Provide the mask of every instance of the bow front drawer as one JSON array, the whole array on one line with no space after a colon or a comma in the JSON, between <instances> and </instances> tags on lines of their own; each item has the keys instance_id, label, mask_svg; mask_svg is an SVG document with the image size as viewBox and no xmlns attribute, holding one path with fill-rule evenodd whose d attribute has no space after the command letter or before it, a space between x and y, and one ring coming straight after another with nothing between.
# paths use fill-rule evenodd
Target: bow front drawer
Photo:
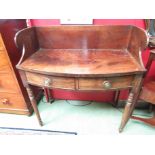
<instances>
[{"instance_id":1,"label":"bow front drawer","mask_svg":"<svg viewBox=\"0 0 155 155\"><path fill-rule=\"evenodd\" d=\"M126 88L132 86L132 82L134 78L134 76L124 76L122 77L118 77L102 78L79 78L79 90L100 90L115 89L119 89L117 88L121 89Z\"/></svg>"},{"instance_id":2,"label":"bow front drawer","mask_svg":"<svg viewBox=\"0 0 155 155\"><path fill-rule=\"evenodd\" d=\"M55 88L66 89L75 89L75 82L74 78L66 77L61 77L51 76L39 74L38 73L34 73L26 72L27 81L31 84L32 84L43 87Z\"/></svg>"}]
</instances>

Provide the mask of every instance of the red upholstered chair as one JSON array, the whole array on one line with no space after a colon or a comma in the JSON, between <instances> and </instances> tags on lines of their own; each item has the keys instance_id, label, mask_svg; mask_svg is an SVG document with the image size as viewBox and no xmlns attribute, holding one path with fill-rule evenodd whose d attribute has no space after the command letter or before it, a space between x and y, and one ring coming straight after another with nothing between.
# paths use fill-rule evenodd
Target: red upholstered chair
<instances>
[{"instance_id":1,"label":"red upholstered chair","mask_svg":"<svg viewBox=\"0 0 155 155\"><path fill-rule=\"evenodd\" d=\"M146 65L147 73L146 72L145 77L149 71L150 71L152 62L155 60L155 20L151 19L153 20L146 20L146 24L147 30L150 36L149 41L150 54L149 57L148 61ZM145 101L151 103L149 104L155 105L155 80L151 80L151 81L145 83L145 80L139 97L139 98ZM155 115L151 118L144 118L132 116L131 118L142 121L153 126L155 126Z\"/></svg>"}]
</instances>

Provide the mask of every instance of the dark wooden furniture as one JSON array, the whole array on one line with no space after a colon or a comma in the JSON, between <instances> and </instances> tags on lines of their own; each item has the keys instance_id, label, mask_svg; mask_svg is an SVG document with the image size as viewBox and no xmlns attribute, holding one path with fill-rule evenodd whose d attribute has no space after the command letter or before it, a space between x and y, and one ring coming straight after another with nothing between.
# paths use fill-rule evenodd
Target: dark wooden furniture
<instances>
[{"instance_id":1,"label":"dark wooden furniture","mask_svg":"<svg viewBox=\"0 0 155 155\"><path fill-rule=\"evenodd\" d=\"M145 77L150 70L151 70L151 66L153 62L155 59L155 21L154 19L148 20L150 19L146 20L146 27L147 31L149 34L149 43L148 45L150 49L150 53L148 61L146 65L147 72L144 77L145 79ZM147 82L146 83L144 79L142 90L141 90L139 98L151 104L151 105L155 105L155 80L151 80ZM151 118L145 118L134 116L130 117L133 119L139 120L150 125L155 126L155 116L154 116Z\"/></svg>"},{"instance_id":2,"label":"dark wooden furniture","mask_svg":"<svg viewBox=\"0 0 155 155\"><path fill-rule=\"evenodd\" d=\"M29 100L27 93L24 88L20 79L20 77L16 68L15 67L21 56L21 54L15 45L14 40L14 36L16 32L24 28L26 28L26 21L24 20L15 20L1 19L0 22L0 34L1 32L0 39L0 112L9 113L30 115L32 112L32 107Z\"/></svg>"},{"instance_id":3,"label":"dark wooden furniture","mask_svg":"<svg viewBox=\"0 0 155 155\"><path fill-rule=\"evenodd\" d=\"M19 60L21 56L21 52L19 52L19 50L16 46L14 42L14 37L17 32L22 29L27 27L26 24L26 20L20 19L1 19L0 22L0 112L18 114L31 115L33 111L27 92L23 85L17 69L15 67ZM35 94L39 94L39 91L38 91L33 87Z\"/></svg>"},{"instance_id":4,"label":"dark wooden furniture","mask_svg":"<svg viewBox=\"0 0 155 155\"><path fill-rule=\"evenodd\" d=\"M119 130L121 132L126 124L131 115L136 103L141 85L143 74L146 71L141 60L141 52L147 47L147 36L144 30L141 29L134 26L53 26L51 27L34 27L21 30L16 35L15 41L19 49L22 50L22 56L17 66L19 70L23 83L26 88L33 107L39 121L40 125L43 125L31 87L33 85L44 88L55 89L62 89L80 91L98 91L111 90L130 89L130 92Z\"/></svg>"},{"instance_id":5,"label":"dark wooden furniture","mask_svg":"<svg viewBox=\"0 0 155 155\"><path fill-rule=\"evenodd\" d=\"M144 83L141 91L140 96L139 98L154 105L155 105L155 80L154 80ZM150 125L155 126L155 116L154 116L151 118L143 118L135 116L130 117L133 119L139 120ZM151 50L150 53L150 55L146 68L148 68L148 72L149 71L153 60L155 60L155 50Z\"/></svg>"}]
</instances>

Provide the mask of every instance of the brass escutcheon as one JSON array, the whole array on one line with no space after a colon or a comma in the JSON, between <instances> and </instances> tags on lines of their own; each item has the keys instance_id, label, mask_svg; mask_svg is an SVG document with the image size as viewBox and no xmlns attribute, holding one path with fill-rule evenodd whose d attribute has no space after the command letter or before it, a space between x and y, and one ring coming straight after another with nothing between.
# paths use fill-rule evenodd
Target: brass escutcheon
<instances>
[{"instance_id":1,"label":"brass escutcheon","mask_svg":"<svg viewBox=\"0 0 155 155\"><path fill-rule=\"evenodd\" d=\"M44 82L44 86L49 87L51 83L51 79L47 78L45 78Z\"/></svg>"},{"instance_id":2,"label":"brass escutcheon","mask_svg":"<svg viewBox=\"0 0 155 155\"><path fill-rule=\"evenodd\" d=\"M103 86L106 90L107 89L111 88L111 83L109 81L105 81L103 82Z\"/></svg>"}]
</instances>

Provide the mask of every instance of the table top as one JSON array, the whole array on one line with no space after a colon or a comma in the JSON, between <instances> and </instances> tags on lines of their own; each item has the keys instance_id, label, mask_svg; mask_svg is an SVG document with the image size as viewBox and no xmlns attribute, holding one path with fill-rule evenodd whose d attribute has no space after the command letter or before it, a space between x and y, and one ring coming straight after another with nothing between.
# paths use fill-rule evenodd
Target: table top
<instances>
[{"instance_id":1,"label":"table top","mask_svg":"<svg viewBox=\"0 0 155 155\"><path fill-rule=\"evenodd\" d=\"M144 71L144 68L142 68L130 53L125 49L39 49L38 51L33 54L28 58L21 64L18 67L19 69L35 72L52 75L66 76L70 76L77 77L75 76L83 77L88 76L92 77L109 76L129 74L133 73L142 72Z\"/></svg>"}]
</instances>

